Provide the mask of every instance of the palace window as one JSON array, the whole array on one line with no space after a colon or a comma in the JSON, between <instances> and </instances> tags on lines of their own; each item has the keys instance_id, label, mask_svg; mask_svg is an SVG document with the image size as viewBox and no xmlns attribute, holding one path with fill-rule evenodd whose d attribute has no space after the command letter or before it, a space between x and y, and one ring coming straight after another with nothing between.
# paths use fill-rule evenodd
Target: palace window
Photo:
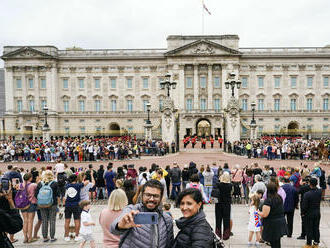
<instances>
[{"instance_id":1,"label":"palace window","mask_svg":"<svg viewBox=\"0 0 330 248\"><path fill-rule=\"evenodd\" d=\"M128 89L132 89L133 85L132 84L132 78L128 78L126 79L127 87Z\"/></svg>"},{"instance_id":2,"label":"palace window","mask_svg":"<svg viewBox=\"0 0 330 248\"><path fill-rule=\"evenodd\" d=\"M264 86L264 77L262 76L258 76L258 88L263 88Z\"/></svg>"},{"instance_id":3,"label":"palace window","mask_svg":"<svg viewBox=\"0 0 330 248\"><path fill-rule=\"evenodd\" d=\"M95 100L95 111L98 112L100 111L100 100Z\"/></svg>"},{"instance_id":4,"label":"palace window","mask_svg":"<svg viewBox=\"0 0 330 248\"><path fill-rule=\"evenodd\" d=\"M133 104L132 100L127 100L127 111L132 112L133 110Z\"/></svg>"},{"instance_id":5,"label":"palace window","mask_svg":"<svg viewBox=\"0 0 330 248\"><path fill-rule=\"evenodd\" d=\"M115 78L111 78L110 80L111 88L114 89L116 88L116 79Z\"/></svg>"},{"instance_id":6,"label":"palace window","mask_svg":"<svg viewBox=\"0 0 330 248\"><path fill-rule=\"evenodd\" d=\"M41 85L41 89L46 89L46 79L45 78L41 78L41 83L40 81Z\"/></svg>"},{"instance_id":7,"label":"palace window","mask_svg":"<svg viewBox=\"0 0 330 248\"><path fill-rule=\"evenodd\" d=\"M186 102L186 109L189 111L193 110L192 109L192 99L187 99Z\"/></svg>"},{"instance_id":8,"label":"palace window","mask_svg":"<svg viewBox=\"0 0 330 248\"><path fill-rule=\"evenodd\" d=\"M117 101L115 100L111 100L111 111L114 112L117 110Z\"/></svg>"},{"instance_id":9,"label":"palace window","mask_svg":"<svg viewBox=\"0 0 330 248\"><path fill-rule=\"evenodd\" d=\"M29 109L32 113L33 112L35 111L35 107L34 100L29 100Z\"/></svg>"},{"instance_id":10,"label":"palace window","mask_svg":"<svg viewBox=\"0 0 330 248\"><path fill-rule=\"evenodd\" d=\"M206 110L206 99L201 99L200 102L200 109L202 110Z\"/></svg>"},{"instance_id":11,"label":"palace window","mask_svg":"<svg viewBox=\"0 0 330 248\"><path fill-rule=\"evenodd\" d=\"M313 84L313 77L309 76L308 78L307 76L307 86L308 88L312 88Z\"/></svg>"},{"instance_id":12,"label":"palace window","mask_svg":"<svg viewBox=\"0 0 330 248\"><path fill-rule=\"evenodd\" d=\"M85 101L84 100L80 100L79 103L79 108L80 112L84 112L85 110Z\"/></svg>"},{"instance_id":13,"label":"palace window","mask_svg":"<svg viewBox=\"0 0 330 248\"><path fill-rule=\"evenodd\" d=\"M242 77L242 88L248 88L248 78L246 77Z\"/></svg>"},{"instance_id":14,"label":"palace window","mask_svg":"<svg viewBox=\"0 0 330 248\"><path fill-rule=\"evenodd\" d=\"M147 100L143 100L143 111L146 112L147 112L147 104L150 102Z\"/></svg>"},{"instance_id":15,"label":"palace window","mask_svg":"<svg viewBox=\"0 0 330 248\"><path fill-rule=\"evenodd\" d=\"M100 79L96 78L98 79L94 79L95 90L96 89L100 89Z\"/></svg>"},{"instance_id":16,"label":"palace window","mask_svg":"<svg viewBox=\"0 0 330 248\"><path fill-rule=\"evenodd\" d=\"M220 99L214 99L214 109L217 111L221 110L220 109Z\"/></svg>"},{"instance_id":17,"label":"palace window","mask_svg":"<svg viewBox=\"0 0 330 248\"><path fill-rule=\"evenodd\" d=\"M220 77L214 77L214 88L220 88Z\"/></svg>"},{"instance_id":18,"label":"palace window","mask_svg":"<svg viewBox=\"0 0 330 248\"><path fill-rule=\"evenodd\" d=\"M310 111L313 109L313 102L312 98L307 98L307 110Z\"/></svg>"},{"instance_id":19,"label":"palace window","mask_svg":"<svg viewBox=\"0 0 330 248\"><path fill-rule=\"evenodd\" d=\"M323 101L323 110L329 110L328 105L329 99L328 98L324 98Z\"/></svg>"},{"instance_id":20,"label":"palace window","mask_svg":"<svg viewBox=\"0 0 330 248\"><path fill-rule=\"evenodd\" d=\"M63 103L64 108L64 112L69 112L69 101L68 100L64 100Z\"/></svg>"},{"instance_id":21,"label":"palace window","mask_svg":"<svg viewBox=\"0 0 330 248\"><path fill-rule=\"evenodd\" d=\"M47 105L47 101L46 100L42 100L41 103L41 110L43 110Z\"/></svg>"},{"instance_id":22,"label":"palace window","mask_svg":"<svg viewBox=\"0 0 330 248\"><path fill-rule=\"evenodd\" d=\"M17 111L20 112L22 111L22 105L23 107L22 103L22 100L17 100Z\"/></svg>"},{"instance_id":23,"label":"palace window","mask_svg":"<svg viewBox=\"0 0 330 248\"><path fill-rule=\"evenodd\" d=\"M28 78L29 88L32 89L34 88L34 81L31 77L29 80Z\"/></svg>"},{"instance_id":24,"label":"palace window","mask_svg":"<svg viewBox=\"0 0 330 248\"><path fill-rule=\"evenodd\" d=\"M280 88L280 77L276 76L275 78L274 76L274 88Z\"/></svg>"},{"instance_id":25,"label":"palace window","mask_svg":"<svg viewBox=\"0 0 330 248\"><path fill-rule=\"evenodd\" d=\"M186 88L192 88L193 86L193 78L191 77L186 77Z\"/></svg>"},{"instance_id":26,"label":"palace window","mask_svg":"<svg viewBox=\"0 0 330 248\"><path fill-rule=\"evenodd\" d=\"M82 89L84 88L84 79L79 79L79 88Z\"/></svg>"},{"instance_id":27,"label":"palace window","mask_svg":"<svg viewBox=\"0 0 330 248\"><path fill-rule=\"evenodd\" d=\"M296 99L291 99L290 102L290 107L291 111L296 111Z\"/></svg>"},{"instance_id":28,"label":"palace window","mask_svg":"<svg viewBox=\"0 0 330 248\"><path fill-rule=\"evenodd\" d=\"M22 81L19 77L17 80L16 78L16 88L18 89L22 89Z\"/></svg>"},{"instance_id":29,"label":"palace window","mask_svg":"<svg viewBox=\"0 0 330 248\"><path fill-rule=\"evenodd\" d=\"M68 89L68 79L63 79L63 89Z\"/></svg>"},{"instance_id":30,"label":"palace window","mask_svg":"<svg viewBox=\"0 0 330 248\"><path fill-rule=\"evenodd\" d=\"M279 111L280 109L280 99L274 99L274 109L275 111Z\"/></svg>"},{"instance_id":31,"label":"palace window","mask_svg":"<svg viewBox=\"0 0 330 248\"><path fill-rule=\"evenodd\" d=\"M143 89L148 89L149 85L148 87L149 81L148 83L148 78L143 78Z\"/></svg>"},{"instance_id":32,"label":"palace window","mask_svg":"<svg viewBox=\"0 0 330 248\"><path fill-rule=\"evenodd\" d=\"M247 111L248 107L248 100L246 99L242 99L242 111Z\"/></svg>"},{"instance_id":33,"label":"palace window","mask_svg":"<svg viewBox=\"0 0 330 248\"><path fill-rule=\"evenodd\" d=\"M161 99L159 99L159 111L161 111L163 104L163 100Z\"/></svg>"},{"instance_id":34,"label":"palace window","mask_svg":"<svg viewBox=\"0 0 330 248\"><path fill-rule=\"evenodd\" d=\"M205 76L201 76L200 79L200 87L202 88L206 88L206 77Z\"/></svg>"},{"instance_id":35,"label":"palace window","mask_svg":"<svg viewBox=\"0 0 330 248\"><path fill-rule=\"evenodd\" d=\"M297 84L297 77L293 76L292 78L291 76L291 88L296 88Z\"/></svg>"},{"instance_id":36,"label":"palace window","mask_svg":"<svg viewBox=\"0 0 330 248\"><path fill-rule=\"evenodd\" d=\"M327 76L323 77L323 85L324 87L328 87L329 85L329 78L330 77Z\"/></svg>"},{"instance_id":37,"label":"palace window","mask_svg":"<svg viewBox=\"0 0 330 248\"><path fill-rule=\"evenodd\" d=\"M263 111L264 109L264 99L258 99L258 111Z\"/></svg>"}]
</instances>

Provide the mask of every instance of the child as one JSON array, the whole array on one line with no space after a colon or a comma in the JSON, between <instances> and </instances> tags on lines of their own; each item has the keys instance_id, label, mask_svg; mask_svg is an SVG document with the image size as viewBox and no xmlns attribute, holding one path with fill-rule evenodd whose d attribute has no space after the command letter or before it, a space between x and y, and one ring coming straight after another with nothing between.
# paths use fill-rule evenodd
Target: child
<instances>
[{"instance_id":1,"label":"child","mask_svg":"<svg viewBox=\"0 0 330 248\"><path fill-rule=\"evenodd\" d=\"M89 213L90 207L90 201L88 200L82 200L79 205L82 210L81 217L81 222L82 224L80 230L80 236L82 237L83 241L80 245L80 248L83 248L86 242L90 241L90 244L91 248L95 248L95 242L92 233L92 226L95 226L95 222L92 221L91 214Z\"/></svg>"},{"instance_id":2,"label":"child","mask_svg":"<svg viewBox=\"0 0 330 248\"><path fill-rule=\"evenodd\" d=\"M171 204L169 203L164 203L163 205L164 209L164 212L171 216L173 220L173 218L171 211L170 213Z\"/></svg>"},{"instance_id":3,"label":"child","mask_svg":"<svg viewBox=\"0 0 330 248\"><path fill-rule=\"evenodd\" d=\"M251 197L251 202L249 212L250 215L249 222L248 226L249 234L248 246L250 247L252 246L252 242L253 234L256 233L256 247L260 247L260 242L259 244L260 238L260 228L261 224L260 217L257 212L259 206L260 200L259 196L257 194L253 194Z\"/></svg>"}]
</instances>

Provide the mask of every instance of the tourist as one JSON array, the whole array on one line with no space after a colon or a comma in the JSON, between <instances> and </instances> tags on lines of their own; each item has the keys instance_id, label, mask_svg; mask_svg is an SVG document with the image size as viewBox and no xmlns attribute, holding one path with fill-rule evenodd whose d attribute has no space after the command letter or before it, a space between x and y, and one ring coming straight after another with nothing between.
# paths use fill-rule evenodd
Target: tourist
<instances>
[{"instance_id":1,"label":"tourist","mask_svg":"<svg viewBox=\"0 0 330 248\"><path fill-rule=\"evenodd\" d=\"M95 242L94 238L92 234L93 234L92 226L95 226L95 223L92 219L90 212L90 201L88 200L84 200L80 202L79 205L82 210L81 217L81 225L80 229L79 234L82 239L82 243L80 244L80 248L83 248L86 243L89 242L90 242L90 244L91 248L95 248Z\"/></svg>"},{"instance_id":2,"label":"tourist","mask_svg":"<svg viewBox=\"0 0 330 248\"><path fill-rule=\"evenodd\" d=\"M113 163L109 162L108 167L107 165L107 170L104 175L105 183L106 183L107 193L108 198L113 190L115 190L116 173L113 170Z\"/></svg>"},{"instance_id":3,"label":"tourist","mask_svg":"<svg viewBox=\"0 0 330 248\"><path fill-rule=\"evenodd\" d=\"M207 222L205 214L203 211L203 198L201 193L199 190L192 188L183 191L178 195L177 205L179 205L183 216L180 219L176 220L176 224L180 231L177 235L174 243L171 247L175 248L190 247L212 248L213 247L214 238L212 229L209 223Z\"/></svg>"},{"instance_id":4,"label":"tourist","mask_svg":"<svg viewBox=\"0 0 330 248\"><path fill-rule=\"evenodd\" d=\"M173 164L174 167L171 170L169 176L171 180L172 184L172 188L171 197L172 200L176 200L179 193L180 193L181 189L181 177L182 175L181 170L179 166L175 161Z\"/></svg>"},{"instance_id":5,"label":"tourist","mask_svg":"<svg viewBox=\"0 0 330 248\"><path fill-rule=\"evenodd\" d=\"M281 196L277 193L278 189L277 185L271 181L267 186L267 197L264 202L262 209L262 211L258 211L258 213L263 219L263 226L262 239L270 243L272 248L281 248L281 237L287 233L286 226L284 215L283 201Z\"/></svg>"},{"instance_id":6,"label":"tourist","mask_svg":"<svg viewBox=\"0 0 330 248\"><path fill-rule=\"evenodd\" d=\"M119 235L115 235L110 232L110 227L113 221L118 217L119 217L122 212L123 209L128 203L126 195L124 191L120 189L117 189L112 192L108 201L108 205L107 208L103 209L100 214L99 219L99 224L101 225L103 232L103 247L106 248L117 248L119 245L120 237Z\"/></svg>"},{"instance_id":7,"label":"tourist","mask_svg":"<svg viewBox=\"0 0 330 248\"><path fill-rule=\"evenodd\" d=\"M105 173L103 165L100 165L98 170L97 172L96 181L97 195L97 199L102 199L106 198L105 186L104 173Z\"/></svg>"},{"instance_id":8,"label":"tourist","mask_svg":"<svg viewBox=\"0 0 330 248\"><path fill-rule=\"evenodd\" d=\"M260 247L260 243L259 243L261 236L260 237L261 226L261 222L259 214L258 215L257 211L259 208L260 202L260 198L257 193L251 195L251 201L249 211L249 218L248 229L249 233L248 242L248 246L251 247L252 245L252 240L254 233L256 236L256 244L255 242L256 247Z\"/></svg>"},{"instance_id":9,"label":"tourist","mask_svg":"<svg viewBox=\"0 0 330 248\"><path fill-rule=\"evenodd\" d=\"M46 170L43 175L41 182L39 182L37 187L35 191L35 196L37 199L38 206L40 210L42 222L42 229L43 241L46 242L50 241L54 243L57 239L55 238L56 224L56 214L58 202L59 202L58 185L56 181L54 181L54 175L52 171ZM49 191L48 186L51 190L51 194L46 194L50 196L53 195L52 199L45 199L42 195ZM48 224L50 227L50 240L48 234ZM48 201L51 204L47 204Z\"/></svg>"},{"instance_id":10,"label":"tourist","mask_svg":"<svg viewBox=\"0 0 330 248\"><path fill-rule=\"evenodd\" d=\"M206 197L204 187L200 182L200 180L198 174L193 174L190 179L190 184L189 182L186 186L186 189L190 188L194 188L200 191L202 195L203 199L204 204L205 203L209 203L209 201L210 199Z\"/></svg>"},{"instance_id":11,"label":"tourist","mask_svg":"<svg viewBox=\"0 0 330 248\"><path fill-rule=\"evenodd\" d=\"M186 186L188 182L189 184L189 179L190 179L189 175L189 171L188 166L189 165L185 164L181 174L182 180L182 188L185 189L186 189Z\"/></svg>"},{"instance_id":12,"label":"tourist","mask_svg":"<svg viewBox=\"0 0 330 248\"><path fill-rule=\"evenodd\" d=\"M259 190L262 190L264 193L266 190L266 186L264 182L263 183L262 178L260 174L258 174L254 176L255 180L255 182L253 186L250 191L250 194L254 194L255 193Z\"/></svg>"},{"instance_id":13,"label":"tourist","mask_svg":"<svg viewBox=\"0 0 330 248\"><path fill-rule=\"evenodd\" d=\"M231 199L232 199L231 195L233 188L232 184L230 182L230 176L226 171L220 178L220 182L215 185L216 189L218 189L219 194L217 197L218 201L215 205L216 225L216 233L220 238L224 240L228 240L230 236L230 227L231 205Z\"/></svg>"},{"instance_id":14,"label":"tourist","mask_svg":"<svg viewBox=\"0 0 330 248\"><path fill-rule=\"evenodd\" d=\"M310 177L308 176L302 179L302 184L300 187L298 192L300 196L300 206L301 224L301 233L299 237L296 238L302 240L306 239L306 216L303 215L302 205L305 193L307 193L311 189L309 185L309 183Z\"/></svg>"},{"instance_id":15,"label":"tourist","mask_svg":"<svg viewBox=\"0 0 330 248\"><path fill-rule=\"evenodd\" d=\"M111 233L117 235L121 235L121 243L120 247L125 248L155 247L164 248L170 248L173 241L173 224L172 219L168 214L164 214L160 208L161 200L163 197L164 187L158 180L151 180L144 184L141 192L142 196L142 202L135 205L130 205L124 208L123 212L111 225ZM134 215L140 212L156 212L159 214L158 221L158 229L156 230L154 225L136 225L134 222ZM156 232L159 234L157 239Z\"/></svg>"},{"instance_id":16,"label":"tourist","mask_svg":"<svg viewBox=\"0 0 330 248\"><path fill-rule=\"evenodd\" d=\"M211 194L213 186L213 179L214 173L211 169L209 165L207 165L206 169L203 173L204 179L204 188L206 196L206 198L210 200L211 198Z\"/></svg>"},{"instance_id":17,"label":"tourist","mask_svg":"<svg viewBox=\"0 0 330 248\"><path fill-rule=\"evenodd\" d=\"M320 233L319 228L321 216L320 211L320 206L322 191L316 187L318 183L316 178L311 178L309 182L310 188L311 190L305 193L303 199L301 213L302 211L302 216L306 216L306 228L307 240L305 248L317 248L320 242Z\"/></svg>"}]
</instances>

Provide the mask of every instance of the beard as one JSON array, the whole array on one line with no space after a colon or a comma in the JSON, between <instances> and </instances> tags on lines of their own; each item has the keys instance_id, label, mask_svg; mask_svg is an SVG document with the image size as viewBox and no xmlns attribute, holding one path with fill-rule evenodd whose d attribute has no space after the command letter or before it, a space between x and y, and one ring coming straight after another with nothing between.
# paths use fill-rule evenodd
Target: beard
<instances>
[{"instance_id":1,"label":"beard","mask_svg":"<svg viewBox=\"0 0 330 248\"><path fill-rule=\"evenodd\" d=\"M159 207L160 203L160 201L149 200L145 200L144 202L143 200L143 204L149 211L153 211Z\"/></svg>"}]
</instances>

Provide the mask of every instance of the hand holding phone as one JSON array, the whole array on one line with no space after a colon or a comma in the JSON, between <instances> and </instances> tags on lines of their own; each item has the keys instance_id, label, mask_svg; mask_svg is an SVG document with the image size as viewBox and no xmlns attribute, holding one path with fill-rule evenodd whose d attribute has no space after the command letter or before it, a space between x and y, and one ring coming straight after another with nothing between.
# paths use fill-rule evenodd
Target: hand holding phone
<instances>
[{"instance_id":1,"label":"hand holding phone","mask_svg":"<svg viewBox=\"0 0 330 248\"><path fill-rule=\"evenodd\" d=\"M135 215L134 216L134 223L137 224L158 224L158 213L154 212L141 212L143 213L139 213Z\"/></svg>"},{"instance_id":2,"label":"hand holding phone","mask_svg":"<svg viewBox=\"0 0 330 248\"><path fill-rule=\"evenodd\" d=\"M118 228L121 229L127 229L137 227L141 227L141 225L136 225L138 224L134 223L134 216L140 212L137 210L132 210L132 211L124 215L118 223Z\"/></svg>"}]
</instances>

